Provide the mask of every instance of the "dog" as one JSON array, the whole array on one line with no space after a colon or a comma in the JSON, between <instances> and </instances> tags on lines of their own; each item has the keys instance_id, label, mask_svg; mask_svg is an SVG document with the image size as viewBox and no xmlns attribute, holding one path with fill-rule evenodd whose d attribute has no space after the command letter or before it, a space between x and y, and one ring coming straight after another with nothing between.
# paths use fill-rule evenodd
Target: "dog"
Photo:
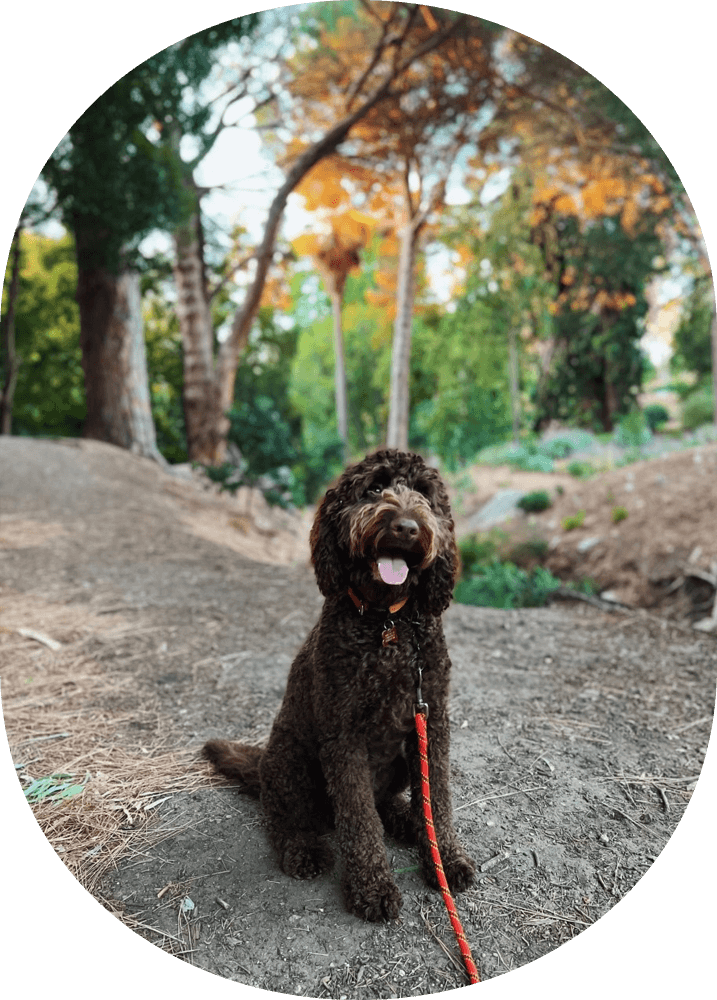
<instances>
[{"instance_id":1,"label":"dog","mask_svg":"<svg viewBox=\"0 0 717 1000\"><path fill-rule=\"evenodd\" d=\"M450 662L440 618L451 600L459 563L449 499L439 474L414 453L385 448L348 467L320 503L310 533L311 558L319 588L325 599L321 615L292 664L284 698L265 749L217 739L207 743L202 750L218 771L239 781L260 797L269 837L284 873L303 880L314 877L332 867L332 855L323 833L335 828L343 863L342 885L348 910L370 922L397 918L402 896L391 874L383 838L384 831L399 841L417 844L426 882L438 888L424 822L415 710L417 702L426 703L432 810L437 840L449 889L460 892L471 886L476 867L459 842L453 826L449 779L449 741L448 698Z\"/></svg>"}]
</instances>

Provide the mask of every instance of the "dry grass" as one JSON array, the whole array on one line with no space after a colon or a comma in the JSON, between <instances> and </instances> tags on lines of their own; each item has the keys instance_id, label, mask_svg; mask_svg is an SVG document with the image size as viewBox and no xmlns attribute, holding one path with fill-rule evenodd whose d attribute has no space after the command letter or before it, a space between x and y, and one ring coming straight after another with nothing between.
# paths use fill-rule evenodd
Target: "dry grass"
<instances>
[{"instance_id":1,"label":"dry grass","mask_svg":"<svg viewBox=\"0 0 717 1000\"><path fill-rule=\"evenodd\" d=\"M70 775L72 785L82 785L82 791L65 799L44 796L32 804L34 815L51 844L76 878L92 893L120 858L140 851L166 835L154 824L155 809L166 796L209 784L208 770L193 750L172 748L173 734L167 730L154 705L137 706L132 690L132 675L110 673L84 649L100 640L102 650L122 641L132 629L132 625L77 606L50 604L29 595L3 594L0 610L0 660L5 728L19 778L26 790L33 780L54 775ZM129 714L118 708L125 700L131 707ZM61 646L49 649L47 640Z\"/></svg>"}]
</instances>

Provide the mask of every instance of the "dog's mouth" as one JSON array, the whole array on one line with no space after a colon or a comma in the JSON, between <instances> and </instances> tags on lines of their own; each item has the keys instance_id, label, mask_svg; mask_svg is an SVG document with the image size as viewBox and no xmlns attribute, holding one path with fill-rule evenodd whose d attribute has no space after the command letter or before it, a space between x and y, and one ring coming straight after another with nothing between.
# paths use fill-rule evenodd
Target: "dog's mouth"
<instances>
[{"instance_id":1,"label":"dog's mouth","mask_svg":"<svg viewBox=\"0 0 717 1000\"><path fill-rule=\"evenodd\" d=\"M405 559L399 556L394 556L386 554L378 555L376 563L377 570L380 577L383 582L390 585L399 585L405 582L408 575L409 569L408 565Z\"/></svg>"}]
</instances>

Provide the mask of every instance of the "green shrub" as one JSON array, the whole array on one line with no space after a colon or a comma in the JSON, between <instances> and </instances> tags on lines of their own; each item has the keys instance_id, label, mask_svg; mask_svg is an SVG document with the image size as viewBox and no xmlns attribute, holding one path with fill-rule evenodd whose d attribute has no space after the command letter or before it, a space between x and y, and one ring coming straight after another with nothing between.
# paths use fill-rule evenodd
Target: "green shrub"
<instances>
[{"instance_id":1,"label":"green shrub","mask_svg":"<svg viewBox=\"0 0 717 1000\"><path fill-rule=\"evenodd\" d=\"M549 473L553 471L553 461L548 455L537 452L536 453L527 455L516 467L523 471L532 471Z\"/></svg>"},{"instance_id":2,"label":"green shrub","mask_svg":"<svg viewBox=\"0 0 717 1000\"><path fill-rule=\"evenodd\" d=\"M570 440L563 438L557 437L540 444L540 450L551 458L556 459L562 459L568 457L575 450L573 444Z\"/></svg>"},{"instance_id":3,"label":"green shrub","mask_svg":"<svg viewBox=\"0 0 717 1000\"><path fill-rule=\"evenodd\" d=\"M611 518L612 522L616 524L620 522L628 517L628 510L623 506L615 506L611 512Z\"/></svg>"},{"instance_id":4,"label":"green shrub","mask_svg":"<svg viewBox=\"0 0 717 1000\"><path fill-rule=\"evenodd\" d=\"M590 462L581 460L574 460L567 465L567 472L576 478L585 479L595 474L596 470L594 466Z\"/></svg>"},{"instance_id":5,"label":"green shrub","mask_svg":"<svg viewBox=\"0 0 717 1000\"><path fill-rule=\"evenodd\" d=\"M543 606L552 592L561 586L561 582L543 567L536 567L529 573L510 562L502 562L495 560L480 568L470 579L460 581L455 590L455 600L461 603L477 606L508 609L513 608Z\"/></svg>"},{"instance_id":6,"label":"green shrub","mask_svg":"<svg viewBox=\"0 0 717 1000\"><path fill-rule=\"evenodd\" d=\"M498 529L485 533L475 533L460 540L458 545L462 566L462 578L468 578L480 566L496 559L499 547L506 542L507 536Z\"/></svg>"},{"instance_id":7,"label":"green shrub","mask_svg":"<svg viewBox=\"0 0 717 1000\"><path fill-rule=\"evenodd\" d=\"M629 448L638 448L650 442L652 433L643 412L635 410L622 418L615 433L615 441L619 446Z\"/></svg>"},{"instance_id":8,"label":"green shrub","mask_svg":"<svg viewBox=\"0 0 717 1000\"><path fill-rule=\"evenodd\" d=\"M709 386L702 386L687 397L683 403L682 414L682 426L684 430L692 430L704 424L711 422L714 418L715 407L713 392Z\"/></svg>"},{"instance_id":9,"label":"green shrub","mask_svg":"<svg viewBox=\"0 0 717 1000\"><path fill-rule=\"evenodd\" d=\"M562 526L565 531L573 530L583 526L586 514L585 510L579 510L576 514L565 517L562 521Z\"/></svg>"},{"instance_id":10,"label":"green shrub","mask_svg":"<svg viewBox=\"0 0 717 1000\"><path fill-rule=\"evenodd\" d=\"M549 508L552 502L547 491L535 491L525 495L517 502L517 506L526 512L541 512Z\"/></svg>"},{"instance_id":11,"label":"green shrub","mask_svg":"<svg viewBox=\"0 0 717 1000\"><path fill-rule=\"evenodd\" d=\"M659 427L670 419L669 411L661 404L656 403L645 406L642 412L649 428L654 433Z\"/></svg>"}]
</instances>

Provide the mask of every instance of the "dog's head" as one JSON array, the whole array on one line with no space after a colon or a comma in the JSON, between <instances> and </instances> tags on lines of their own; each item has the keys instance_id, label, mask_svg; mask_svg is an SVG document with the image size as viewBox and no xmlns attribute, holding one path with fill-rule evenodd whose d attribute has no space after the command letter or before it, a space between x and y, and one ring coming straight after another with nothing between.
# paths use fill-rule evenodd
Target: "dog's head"
<instances>
[{"instance_id":1,"label":"dog's head","mask_svg":"<svg viewBox=\"0 0 717 1000\"><path fill-rule=\"evenodd\" d=\"M439 615L450 603L458 567L458 557L448 496L440 475L418 455L386 448L346 469L334 487L328 490L318 509L311 532L311 555L318 584L323 596L344 594L350 586L369 601L386 607L411 593L417 597L421 609L430 614Z\"/></svg>"}]
</instances>

